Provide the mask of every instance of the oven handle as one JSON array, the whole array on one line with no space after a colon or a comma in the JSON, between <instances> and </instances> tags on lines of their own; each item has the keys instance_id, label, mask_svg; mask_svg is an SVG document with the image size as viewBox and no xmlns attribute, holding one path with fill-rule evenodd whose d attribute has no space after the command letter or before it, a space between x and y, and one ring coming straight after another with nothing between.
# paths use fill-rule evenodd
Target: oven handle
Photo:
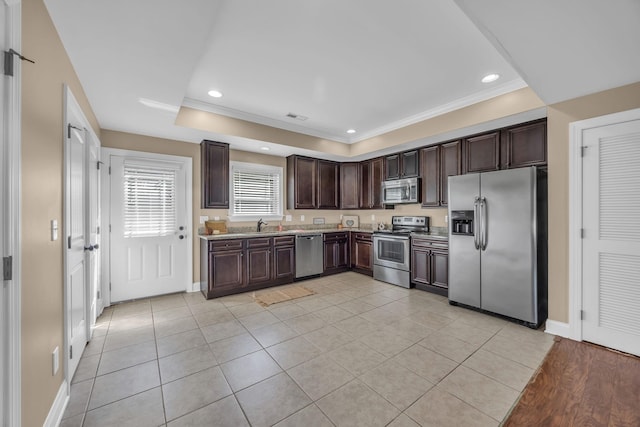
<instances>
[{"instance_id":1,"label":"oven handle","mask_svg":"<svg viewBox=\"0 0 640 427\"><path fill-rule=\"evenodd\" d=\"M383 239L396 240L401 240L399 241L405 240L409 240L409 236L394 236L390 234L379 235L374 234L373 238L377 240Z\"/></svg>"},{"instance_id":2,"label":"oven handle","mask_svg":"<svg viewBox=\"0 0 640 427\"><path fill-rule=\"evenodd\" d=\"M481 222L480 216L479 205L480 199L477 195L474 200L474 245L476 250L480 249L479 235L480 233L480 220Z\"/></svg>"}]
</instances>

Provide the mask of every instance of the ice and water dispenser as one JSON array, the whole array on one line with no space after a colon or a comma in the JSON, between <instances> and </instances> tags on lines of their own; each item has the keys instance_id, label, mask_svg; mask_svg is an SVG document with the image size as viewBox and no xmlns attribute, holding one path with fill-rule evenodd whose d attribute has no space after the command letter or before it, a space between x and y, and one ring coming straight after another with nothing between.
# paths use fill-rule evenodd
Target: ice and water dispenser
<instances>
[{"instance_id":1,"label":"ice and water dispenser","mask_svg":"<svg viewBox=\"0 0 640 427\"><path fill-rule=\"evenodd\" d=\"M451 211L451 220L452 234L461 235L465 235L474 236L474 210L467 210L465 211Z\"/></svg>"}]
</instances>

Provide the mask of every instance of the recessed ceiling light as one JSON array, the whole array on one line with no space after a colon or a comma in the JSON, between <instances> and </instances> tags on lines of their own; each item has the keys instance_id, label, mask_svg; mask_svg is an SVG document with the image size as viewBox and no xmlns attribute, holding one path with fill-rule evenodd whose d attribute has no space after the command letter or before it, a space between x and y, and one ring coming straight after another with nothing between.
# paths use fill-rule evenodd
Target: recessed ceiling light
<instances>
[{"instance_id":1,"label":"recessed ceiling light","mask_svg":"<svg viewBox=\"0 0 640 427\"><path fill-rule=\"evenodd\" d=\"M179 111L180 107L145 98L139 98L137 101L144 105L151 108L158 109L174 113L176 113Z\"/></svg>"},{"instance_id":2,"label":"recessed ceiling light","mask_svg":"<svg viewBox=\"0 0 640 427\"><path fill-rule=\"evenodd\" d=\"M494 74L489 74L484 77L483 77L481 81L484 83L488 83L493 82L500 78L500 75L498 74L492 73Z\"/></svg>"},{"instance_id":3,"label":"recessed ceiling light","mask_svg":"<svg viewBox=\"0 0 640 427\"><path fill-rule=\"evenodd\" d=\"M215 98L218 98L222 97L222 93L220 91L216 90L210 90L209 92L208 90L208 95Z\"/></svg>"},{"instance_id":4,"label":"recessed ceiling light","mask_svg":"<svg viewBox=\"0 0 640 427\"><path fill-rule=\"evenodd\" d=\"M264 146L260 148L262 149L261 150L265 151L269 151L270 149L269 147L265 146Z\"/></svg>"},{"instance_id":5,"label":"recessed ceiling light","mask_svg":"<svg viewBox=\"0 0 640 427\"><path fill-rule=\"evenodd\" d=\"M346 131L348 134L352 134L356 133L356 130L354 129L350 129Z\"/></svg>"}]
</instances>

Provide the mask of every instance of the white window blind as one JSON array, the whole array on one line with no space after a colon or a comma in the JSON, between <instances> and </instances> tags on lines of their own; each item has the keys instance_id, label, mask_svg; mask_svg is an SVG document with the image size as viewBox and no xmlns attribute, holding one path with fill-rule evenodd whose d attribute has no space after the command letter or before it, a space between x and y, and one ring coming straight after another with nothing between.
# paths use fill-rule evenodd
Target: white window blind
<instances>
[{"instance_id":1,"label":"white window blind","mask_svg":"<svg viewBox=\"0 0 640 427\"><path fill-rule=\"evenodd\" d=\"M124 165L124 237L152 237L168 235L174 233L177 228L176 183L177 171L172 169L154 168L135 165Z\"/></svg>"},{"instance_id":2,"label":"white window blind","mask_svg":"<svg viewBox=\"0 0 640 427\"><path fill-rule=\"evenodd\" d=\"M282 215L282 168L236 162L232 162L231 169L232 176L231 201L231 215L241 220L243 216L246 220L258 217L271 218Z\"/></svg>"}]
</instances>

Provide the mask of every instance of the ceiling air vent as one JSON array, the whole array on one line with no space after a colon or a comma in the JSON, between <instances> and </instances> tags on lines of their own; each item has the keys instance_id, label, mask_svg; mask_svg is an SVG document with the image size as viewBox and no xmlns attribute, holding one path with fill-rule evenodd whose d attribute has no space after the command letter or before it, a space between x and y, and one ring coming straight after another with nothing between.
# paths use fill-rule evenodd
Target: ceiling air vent
<instances>
[{"instance_id":1,"label":"ceiling air vent","mask_svg":"<svg viewBox=\"0 0 640 427\"><path fill-rule=\"evenodd\" d=\"M286 116L287 117L295 119L302 121L304 121L308 119L308 117L304 116L289 112Z\"/></svg>"}]
</instances>

